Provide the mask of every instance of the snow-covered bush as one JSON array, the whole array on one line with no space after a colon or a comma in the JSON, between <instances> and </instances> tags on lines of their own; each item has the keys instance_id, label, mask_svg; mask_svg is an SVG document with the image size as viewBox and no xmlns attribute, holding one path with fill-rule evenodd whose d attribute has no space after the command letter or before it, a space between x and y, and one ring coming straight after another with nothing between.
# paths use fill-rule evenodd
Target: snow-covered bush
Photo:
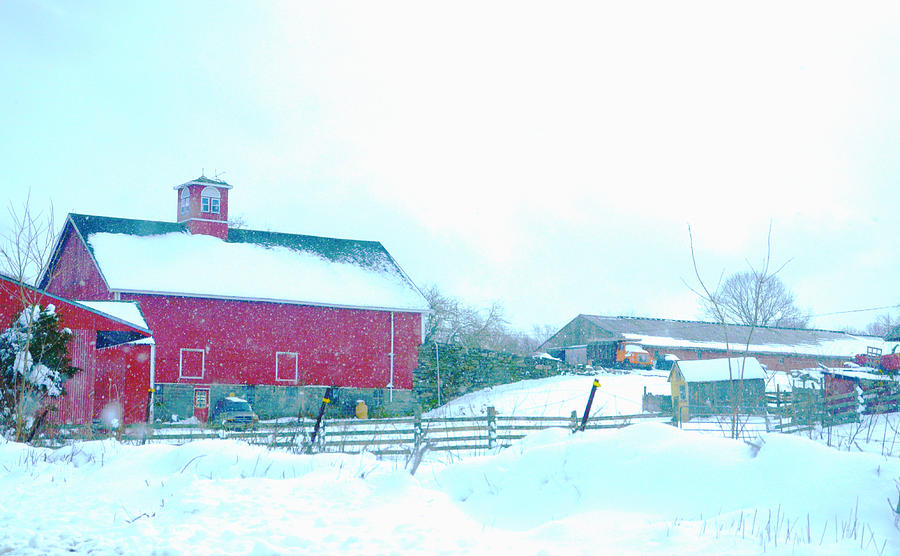
<instances>
[{"instance_id":1,"label":"snow-covered bush","mask_svg":"<svg viewBox=\"0 0 900 556\"><path fill-rule=\"evenodd\" d=\"M43 308L38 305L32 305L21 312L9 328L0 333L0 426L4 433L11 434L18 440L23 439L26 427L35 417L48 409L47 400L64 394L63 383L80 370L71 365L68 355L68 342L72 335L70 330L60 328L59 319L52 303Z\"/></svg>"}]
</instances>

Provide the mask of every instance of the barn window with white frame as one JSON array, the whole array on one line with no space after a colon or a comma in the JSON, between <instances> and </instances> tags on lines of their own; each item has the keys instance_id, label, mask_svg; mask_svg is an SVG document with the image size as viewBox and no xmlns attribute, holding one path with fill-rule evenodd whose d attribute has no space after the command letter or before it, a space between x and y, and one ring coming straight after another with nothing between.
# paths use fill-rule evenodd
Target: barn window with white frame
<instances>
[{"instance_id":1,"label":"barn window with white frame","mask_svg":"<svg viewBox=\"0 0 900 556\"><path fill-rule=\"evenodd\" d=\"M206 187L201 193L201 212L218 214L220 211L220 193L216 188L210 187Z\"/></svg>"}]
</instances>

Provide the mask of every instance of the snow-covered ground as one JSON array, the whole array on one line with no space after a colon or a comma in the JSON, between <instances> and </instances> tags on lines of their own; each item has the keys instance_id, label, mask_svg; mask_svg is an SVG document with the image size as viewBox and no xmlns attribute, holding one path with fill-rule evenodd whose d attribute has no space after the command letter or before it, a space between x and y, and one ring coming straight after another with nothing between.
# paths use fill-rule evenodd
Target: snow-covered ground
<instances>
[{"instance_id":1,"label":"snow-covered ground","mask_svg":"<svg viewBox=\"0 0 900 556\"><path fill-rule=\"evenodd\" d=\"M861 415L858 423L848 423L830 427L817 426L811 429L796 434L838 449L853 452L861 452L900 457L900 414L896 413L889 414Z\"/></svg>"},{"instance_id":2,"label":"snow-covered ground","mask_svg":"<svg viewBox=\"0 0 900 556\"><path fill-rule=\"evenodd\" d=\"M796 436L768 435L758 452L746 443L685 432L663 424L645 423L621 429L574 434L562 429L543 430L504 450L448 465L427 459L412 477L400 460L376 460L372 455L294 455L226 440L204 440L180 446L160 445L130 446L109 441L84 443L54 451L0 443L0 554L519 554L900 554L900 540L887 499L896 502L900 460L868 454L842 452Z\"/></svg>"},{"instance_id":3,"label":"snow-covered ground","mask_svg":"<svg viewBox=\"0 0 900 556\"><path fill-rule=\"evenodd\" d=\"M891 506L898 503L900 459L890 456L899 420L880 416L862 424L832 428L830 448L826 432L816 430L797 435L763 434L751 444L647 421L618 430L599 430L573 434L564 428L536 432L507 448L470 454L429 452L413 477L403 457L379 460L369 453L298 455L226 439L193 441L181 446L164 444L126 445L112 441L84 442L53 451L0 441L0 554L398 554L796 554L900 554L900 536ZM454 400L431 414L482 416L490 405L502 415L560 416L583 411L594 376L565 376L495 387ZM639 414L642 392L665 394L669 386L662 373L597 375L601 385L594 403L595 415Z\"/></svg>"},{"instance_id":4,"label":"snow-covered ground","mask_svg":"<svg viewBox=\"0 0 900 556\"><path fill-rule=\"evenodd\" d=\"M483 416L487 411L487 407L494 406L499 415L516 416L569 416L573 410L579 415L583 415L593 380L598 379L601 385L596 392L591 411L591 415L630 415L642 413L642 399L645 386L648 393L655 394L671 395L671 386L667 381L668 373L664 371L648 371L643 373L615 374L600 372L593 376L567 375L524 381L488 388L465 395L425 414L429 417Z\"/></svg>"}]
</instances>

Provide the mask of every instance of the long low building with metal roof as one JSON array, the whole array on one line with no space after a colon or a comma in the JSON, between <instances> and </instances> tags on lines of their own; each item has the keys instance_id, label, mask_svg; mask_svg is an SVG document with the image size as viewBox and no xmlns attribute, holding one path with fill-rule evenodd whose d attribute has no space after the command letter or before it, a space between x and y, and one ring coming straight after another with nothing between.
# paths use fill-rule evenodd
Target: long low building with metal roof
<instances>
[{"instance_id":1,"label":"long low building with metal roof","mask_svg":"<svg viewBox=\"0 0 900 556\"><path fill-rule=\"evenodd\" d=\"M871 347L877 347L887 354L899 344L880 337L829 330L752 326L695 321L617 316L602 316L580 314L538 348L571 364L602 366L610 361L610 354L625 346L638 346L650 353L654 361L707 359L740 355L754 356L768 368L776 370L804 369L820 365L839 366Z\"/></svg>"}]
</instances>

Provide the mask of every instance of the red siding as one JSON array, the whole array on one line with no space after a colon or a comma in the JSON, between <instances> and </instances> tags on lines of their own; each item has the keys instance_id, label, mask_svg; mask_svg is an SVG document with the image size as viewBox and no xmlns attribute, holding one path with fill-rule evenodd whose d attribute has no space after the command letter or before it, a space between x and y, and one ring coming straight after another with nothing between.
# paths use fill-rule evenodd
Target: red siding
<instances>
[{"instance_id":1,"label":"red siding","mask_svg":"<svg viewBox=\"0 0 900 556\"><path fill-rule=\"evenodd\" d=\"M99 414L103 407L112 402L117 402L123 410L126 423L144 422L146 418L149 385L150 345L123 345L97 351L97 376L95 384L94 406Z\"/></svg>"},{"instance_id":2,"label":"red siding","mask_svg":"<svg viewBox=\"0 0 900 556\"><path fill-rule=\"evenodd\" d=\"M125 345L96 350L97 330L112 331L135 331L133 327L123 324L67 302L29 289L34 296L33 300L45 307L49 304L55 305L61 326L73 330L73 337L69 347L69 356L72 364L82 370L64 384L66 395L54 401L58 409L50 418L57 422L84 424L99 416L101 411L110 400L109 392L113 391L125 410L126 422L137 422L145 419L147 389L149 385L150 363L150 345ZM19 286L11 281L0 279L0 327L7 328L22 310L21 302L18 296Z\"/></svg>"},{"instance_id":3,"label":"red siding","mask_svg":"<svg viewBox=\"0 0 900 556\"><path fill-rule=\"evenodd\" d=\"M92 342L87 342L83 331L78 331L71 354L74 365L83 370L65 384L66 395L56 401L58 409L54 417L55 422L82 424L90 423L94 418L100 418L103 411L109 404L116 403L122 410L126 423L144 422L146 418L147 396L149 385L150 345L125 345L95 350Z\"/></svg>"},{"instance_id":4,"label":"red siding","mask_svg":"<svg viewBox=\"0 0 900 556\"><path fill-rule=\"evenodd\" d=\"M123 294L123 299L138 300L157 344L156 363L156 380L160 383L182 382L199 384L222 383L245 384L290 384L275 380L276 352L298 353L298 384L309 384L379 388L385 387L390 382L390 355L391 335L390 312L333 308L258 302ZM396 388L411 389L421 331L420 314L395 312L394 317L394 384ZM180 349L182 349L203 349L205 371L202 379L179 378Z\"/></svg>"},{"instance_id":5,"label":"red siding","mask_svg":"<svg viewBox=\"0 0 900 556\"><path fill-rule=\"evenodd\" d=\"M201 234L213 236L222 239L226 239L228 235L228 228L226 222L214 222L203 220L191 220L187 221L187 229L193 234Z\"/></svg>"},{"instance_id":6,"label":"red siding","mask_svg":"<svg viewBox=\"0 0 900 556\"><path fill-rule=\"evenodd\" d=\"M94 340L96 336L85 330L74 330L74 340L70 345L69 354L73 365L82 370L64 384L66 394L56 401L57 411L53 416L53 421L61 423L78 424L90 423L94 415L94 387L96 380L96 355L97 351L94 347Z\"/></svg>"},{"instance_id":7,"label":"red siding","mask_svg":"<svg viewBox=\"0 0 900 556\"><path fill-rule=\"evenodd\" d=\"M111 300L112 296L109 291L86 246L71 225L67 225L61 255L46 290L50 293L73 299Z\"/></svg>"}]
</instances>

